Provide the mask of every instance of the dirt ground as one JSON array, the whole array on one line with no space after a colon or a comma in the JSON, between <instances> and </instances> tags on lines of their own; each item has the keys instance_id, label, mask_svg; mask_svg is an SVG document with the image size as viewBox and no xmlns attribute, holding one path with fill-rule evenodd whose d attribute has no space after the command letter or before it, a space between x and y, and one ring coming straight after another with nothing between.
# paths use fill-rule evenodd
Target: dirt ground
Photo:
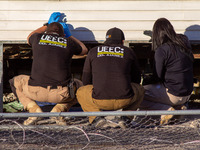
<instances>
[{"instance_id":1,"label":"dirt ground","mask_svg":"<svg viewBox=\"0 0 200 150\"><path fill-rule=\"evenodd\" d=\"M172 120L168 125L160 126L159 121L160 116L136 116L134 121L136 124L130 128L122 129L117 127L113 128L108 127L103 129L97 129L93 127L88 125L88 117L65 117L67 125L63 126L58 126L57 124L48 122L45 123L46 118L37 125L27 126L23 126L22 123L26 118L14 118L10 119L6 118L0 118L0 149L4 149L8 150L19 149L25 150L29 149L34 150L69 150L73 149L75 150L84 149L91 150L95 149L104 150L152 150L189 150L200 149L200 115L187 115L180 120ZM200 109L200 100L195 100L188 103L188 108L193 110ZM71 111L82 111L79 105L71 109ZM44 107L45 111L49 111L50 107ZM113 117L108 117L106 118L110 119Z\"/></svg>"}]
</instances>

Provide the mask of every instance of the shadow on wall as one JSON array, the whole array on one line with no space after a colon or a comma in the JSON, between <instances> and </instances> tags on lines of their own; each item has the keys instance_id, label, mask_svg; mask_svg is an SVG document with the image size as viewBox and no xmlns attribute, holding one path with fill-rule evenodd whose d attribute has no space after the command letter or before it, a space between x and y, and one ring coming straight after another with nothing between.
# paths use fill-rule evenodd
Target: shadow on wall
<instances>
[{"instance_id":1,"label":"shadow on wall","mask_svg":"<svg viewBox=\"0 0 200 150\"><path fill-rule=\"evenodd\" d=\"M98 43L97 42L94 35L92 31L85 27L82 27L74 28L73 25L67 23L68 26L71 32L72 36L73 36L81 41L85 41L94 43Z\"/></svg>"},{"instance_id":2,"label":"shadow on wall","mask_svg":"<svg viewBox=\"0 0 200 150\"><path fill-rule=\"evenodd\" d=\"M67 17L65 13L61 13L61 15L59 21L60 22L64 22L68 25L69 29L71 32L72 36L73 36L81 41L86 41L93 42L93 43L97 42L94 35L92 31L85 27L82 27L74 28L73 25L69 24L67 21Z\"/></svg>"},{"instance_id":3,"label":"shadow on wall","mask_svg":"<svg viewBox=\"0 0 200 150\"><path fill-rule=\"evenodd\" d=\"M192 25L188 27L187 27L184 33L184 35L186 35L190 41L198 41L196 40L200 41L200 25Z\"/></svg>"},{"instance_id":4,"label":"shadow on wall","mask_svg":"<svg viewBox=\"0 0 200 150\"><path fill-rule=\"evenodd\" d=\"M194 24L196 25L192 25L187 28L186 29L184 33L189 39L191 44L193 53L195 58L195 60L193 64L193 69L194 77L198 79L199 81L200 79L200 68L199 70L200 62L199 60L200 56L200 25Z\"/></svg>"}]
</instances>

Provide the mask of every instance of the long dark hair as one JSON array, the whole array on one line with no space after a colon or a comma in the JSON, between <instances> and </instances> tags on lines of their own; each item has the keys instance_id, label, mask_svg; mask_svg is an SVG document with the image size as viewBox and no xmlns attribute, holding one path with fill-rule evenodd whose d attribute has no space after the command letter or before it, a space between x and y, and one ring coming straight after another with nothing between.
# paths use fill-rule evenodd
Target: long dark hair
<instances>
[{"instance_id":1,"label":"long dark hair","mask_svg":"<svg viewBox=\"0 0 200 150\"><path fill-rule=\"evenodd\" d=\"M152 48L154 51L160 46L165 43L171 43L172 45L176 45L180 47L180 50L186 54L193 60L193 56L191 51L191 47L188 40L186 36L180 34L176 34L176 33L170 21L165 18L158 18L154 24L153 28L152 41Z\"/></svg>"}]
</instances>

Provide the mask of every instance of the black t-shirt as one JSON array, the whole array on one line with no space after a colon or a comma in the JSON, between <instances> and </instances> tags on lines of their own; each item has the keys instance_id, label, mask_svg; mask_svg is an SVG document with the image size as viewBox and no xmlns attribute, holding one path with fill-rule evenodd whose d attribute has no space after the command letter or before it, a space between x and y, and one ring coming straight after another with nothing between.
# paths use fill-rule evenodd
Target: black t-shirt
<instances>
[{"instance_id":1,"label":"black t-shirt","mask_svg":"<svg viewBox=\"0 0 200 150\"><path fill-rule=\"evenodd\" d=\"M33 54L33 58L32 69L30 78L29 83L29 85L36 86L50 86L67 85L67 84L71 77L71 61L73 54L77 55L81 53L82 49L79 44L78 44L69 37L68 38L62 37L60 37L54 34L43 34L35 33L29 38L29 42L32 47Z\"/></svg>"},{"instance_id":2,"label":"black t-shirt","mask_svg":"<svg viewBox=\"0 0 200 150\"><path fill-rule=\"evenodd\" d=\"M158 76L161 80L166 88L168 88L168 92L176 96L186 96L190 95L193 89L193 63L191 59L193 56L190 59L185 53L181 52L180 47L170 44L166 43L156 49L155 56L155 62L156 72ZM192 55L192 52L191 53L190 55Z\"/></svg>"},{"instance_id":3,"label":"black t-shirt","mask_svg":"<svg viewBox=\"0 0 200 150\"><path fill-rule=\"evenodd\" d=\"M131 82L138 83L140 83L141 77L139 66L135 54L132 50L127 47L120 45L101 45L90 50L88 54L84 65L83 74L83 84L85 85L89 84L93 84L94 87L92 97L96 99L123 99L132 97L134 95L133 91L131 87Z\"/></svg>"}]
</instances>

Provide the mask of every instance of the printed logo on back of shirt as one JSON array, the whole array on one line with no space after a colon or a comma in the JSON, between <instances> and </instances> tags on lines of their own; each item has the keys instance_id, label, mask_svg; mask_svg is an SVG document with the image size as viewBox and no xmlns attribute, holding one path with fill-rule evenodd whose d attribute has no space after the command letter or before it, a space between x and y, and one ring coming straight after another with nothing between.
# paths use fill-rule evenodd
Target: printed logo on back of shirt
<instances>
[{"instance_id":1,"label":"printed logo on back of shirt","mask_svg":"<svg viewBox=\"0 0 200 150\"><path fill-rule=\"evenodd\" d=\"M103 47L98 47L97 50L97 57L102 57L107 56L116 57L123 58L124 56L124 49L120 47L115 47L105 46L101 46Z\"/></svg>"},{"instance_id":2,"label":"printed logo on back of shirt","mask_svg":"<svg viewBox=\"0 0 200 150\"><path fill-rule=\"evenodd\" d=\"M39 42L40 45L48 45L55 46L63 48L66 48L67 46L67 40L65 38L61 37L54 36L45 34L43 35L42 36Z\"/></svg>"}]
</instances>

